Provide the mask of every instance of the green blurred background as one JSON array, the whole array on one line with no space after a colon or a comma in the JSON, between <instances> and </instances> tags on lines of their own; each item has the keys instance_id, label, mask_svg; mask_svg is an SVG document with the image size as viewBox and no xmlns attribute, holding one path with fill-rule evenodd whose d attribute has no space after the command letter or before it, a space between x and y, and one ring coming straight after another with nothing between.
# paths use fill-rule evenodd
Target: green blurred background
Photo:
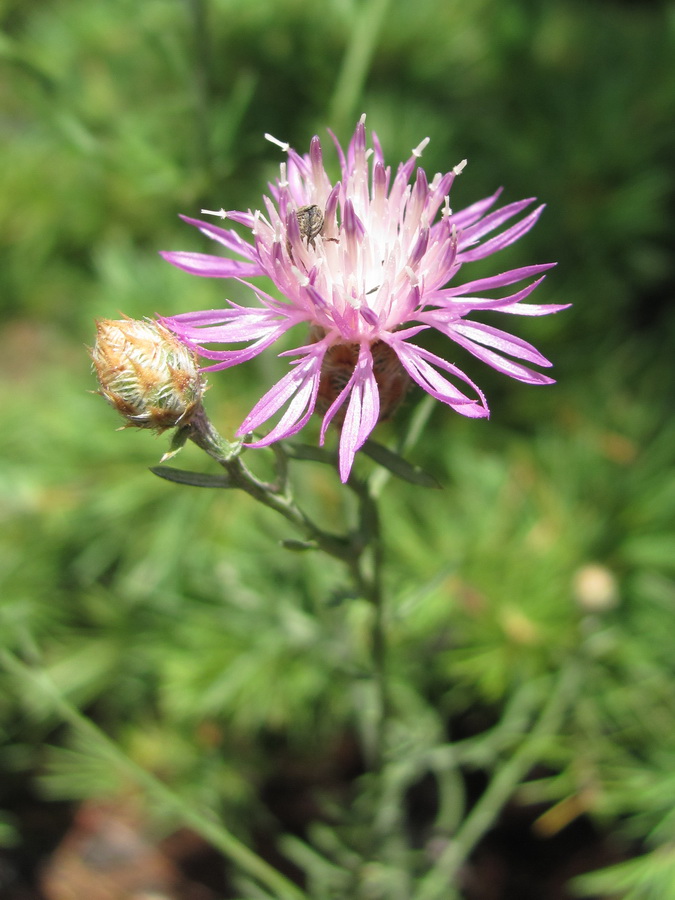
<instances>
[{"instance_id":1,"label":"green blurred background","mask_svg":"<svg viewBox=\"0 0 675 900\"><path fill-rule=\"evenodd\" d=\"M47 670L63 695L90 713L128 754L244 834L265 819L257 792L286 765L319 766L353 727L353 670L363 658L368 609L335 601L340 569L278 548L286 527L247 498L168 485L148 474L167 442L141 432L118 432L114 413L95 394L87 356L95 317L146 316L219 306L230 286L190 277L161 261L159 249L213 250L176 216L207 208L256 208L281 156L262 136L267 131L302 150L329 126L346 142L363 111L393 166L429 135L422 163L431 174L469 158L452 191L458 209L504 185L506 201L537 195L548 207L536 230L500 257L499 268L558 260L538 295L539 302L573 302L573 309L549 319L515 321L512 327L553 359L558 385L533 389L456 356L491 400L491 423L468 422L440 407L413 456L446 486L424 498L414 487L391 483L385 493L394 667L402 717L441 725L482 708L488 722L520 686L579 654L586 667L584 685L558 740L541 752L549 777L529 787L528 803L584 796L583 811L630 856L675 841L675 458L675 265L675 5L607 0L322 0L97 0L1 0L0 328L3 423L0 432L0 645ZM120 777L63 729L49 704L11 673L0 674L0 840L19 854L26 840L17 806L24 796L67 801L121 791ZM211 378L207 408L229 437L282 363L271 355ZM329 523L349 512L334 474L307 465L299 490ZM606 586L600 600L587 586L590 571ZM208 466L188 447L180 465Z\"/></svg>"}]
</instances>

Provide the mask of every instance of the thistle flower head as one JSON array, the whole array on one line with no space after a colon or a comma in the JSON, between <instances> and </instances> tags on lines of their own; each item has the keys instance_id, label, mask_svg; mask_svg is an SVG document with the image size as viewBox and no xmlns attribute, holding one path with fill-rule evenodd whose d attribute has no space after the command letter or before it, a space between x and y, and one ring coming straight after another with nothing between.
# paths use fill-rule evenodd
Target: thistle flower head
<instances>
[{"instance_id":1,"label":"thistle flower head","mask_svg":"<svg viewBox=\"0 0 675 900\"><path fill-rule=\"evenodd\" d=\"M181 314L161 321L211 363L209 370L223 369L252 359L296 325L307 326L303 345L279 355L291 357L288 371L253 408L237 431L241 437L255 431L284 409L271 431L250 446L264 446L299 432L315 411L322 415L321 444L331 421L341 426L339 475L347 481L355 455L380 420L391 415L411 380L463 416L486 417L489 409L481 391L458 366L424 348L415 338L432 328L497 370L527 383L546 384L553 380L530 367L552 365L532 345L493 326L468 320L470 313L486 311L535 316L556 312L565 306L523 303L553 264L528 266L458 284L459 268L511 245L534 225L543 210L530 198L494 209L500 191L456 213L450 207L449 192L464 163L430 179L417 163L429 139L424 139L394 174L386 164L375 133L368 140L363 116L345 152L334 138L342 177L333 184L324 167L321 141L314 136L306 156L271 137L287 156L259 211L221 211L216 214L250 230L252 241L246 241L235 231L190 218L185 220L240 259L176 251L162 254L169 262L195 275L237 279L252 287L258 304L246 308L229 301L228 308ZM249 279L266 276L277 290L274 296ZM520 284L518 288L496 299L490 294ZM240 345L219 350L205 345Z\"/></svg>"},{"instance_id":2,"label":"thistle flower head","mask_svg":"<svg viewBox=\"0 0 675 900\"><path fill-rule=\"evenodd\" d=\"M162 324L148 320L123 319L118 321L103 319L97 321L97 338L91 354L102 396L125 418L127 427L151 428L159 432L188 422L200 404L205 387L205 381L199 372L196 354Z\"/></svg>"}]
</instances>

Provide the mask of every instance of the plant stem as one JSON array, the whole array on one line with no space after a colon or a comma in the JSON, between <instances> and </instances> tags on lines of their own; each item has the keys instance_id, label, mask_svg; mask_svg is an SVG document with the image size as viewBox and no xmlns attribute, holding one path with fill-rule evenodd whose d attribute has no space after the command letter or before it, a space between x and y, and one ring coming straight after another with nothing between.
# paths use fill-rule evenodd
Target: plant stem
<instances>
[{"instance_id":1,"label":"plant stem","mask_svg":"<svg viewBox=\"0 0 675 900\"><path fill-rule=\"evenodd\" d=\"M371 632L371 649L377 711L372 766L375 773L381 772L385 762L387 725L390 713L387 665L387 642L384 592L382 575L383 571L383 549L379 511L370 483L349 482L360 498L360 534L363 549L370 548L371 556L369 569L365 569L363 552L354 558L354 579L363 597L371 603L373 610L373 618Z\"/></svg>"},{"instance_id":2,"label":"plant stem","mask_svg":"<svg viewBox=\"0 0 675 900\"><path fill-rule=\"evenodd\" d=\"M459 870L484 834L493 826L504 805L538 758L541 747L541 741L558 729L578 683L580 673L577 664L573 661L561 673L548 701L542 712L538 721L524 740L521 746L495 773L487 788L429 872L420 881L414 900L446 900L449 889L454 888Z\"/></svg>"},{"instance_id":3,"label":"plant stem","mask_svg":"<svg viewBox=\"0 0 675 900\"><path fill-rule=\"evenodd\" d=\"M373 617L371 636L372 669L376 701L376 720L370 760L373 773L380 773L385 763L386 733L390 710L387 676L387 641L384 597L382 576L383 568L383 548L381 536L381 526L375 487L354 477L347 484L359 498L358 528L345 535L335 535L322 530L298 507L288 489L287 460L281 445L277 445L277 477L275 485L261 482L244 465L240 458L238 445L231 445L220 436L202 408L193 418L188 428L187 436L221 465L227 472L230 486L244 491L264 505L278 512L321 550L342 562L349 570L354 586L361 596L373 606Z\"/></svg>"},{"instance_id":4,"label":"plant stem","mask_svg":"<svg viewBox=\"0 0 675 900\"><path fill-rule=\"evenodd\" d=\"M188 431L188 437L227 471L231 487L241 489L262 504L276 511L285 518L308 539L329 555L345 563L350 565L354 555L353 543L349 538L327 532L317 526L296 504L286 489L286 480L285 463L281 465L277 462L280 485L266 484L254 476L245 466L239 456L240 445L230 444L219 435L202 409L193 418Z\"/></svg>"},{"instance_id":5,"label":"plant stem","mask_svg":"<svg viewBox=\"0 0 675 900\"><path fill-rule=\"evenodd\" d=\"M242 870L266 887L281 900L309 900L305 893L240 841L220 823L210 818L208 814L192 808L174 791L131 759L97 726L78 709L62 696L43 668L36 670L26 665L10 652L3 649L0 653L0 661L11 674L27 682L32 690L38 691L49 699L54 709L65 722L87 739L93 742L101 756L117 767L146 791L148 795L164 806L172 810L180 821L194 830Z\"/></svg>"}]
</instances>

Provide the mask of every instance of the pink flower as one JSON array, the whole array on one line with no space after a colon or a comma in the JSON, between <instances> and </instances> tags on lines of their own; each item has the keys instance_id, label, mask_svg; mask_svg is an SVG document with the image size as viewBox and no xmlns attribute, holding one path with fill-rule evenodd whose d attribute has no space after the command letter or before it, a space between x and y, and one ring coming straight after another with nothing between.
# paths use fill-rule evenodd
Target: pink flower
<instances>
[{"instance_id":1,"label":"pink flower","mask_svg":"<svg viewBox=\"0 0 675 900\"><path fill-rule=\"evenodd\" d=\"M195 275L238 279L253 289L260 305L245 308L229 301L229 308L181 314L161 321L203 357L215 361L207 370L223 369L252 359L297 324L307 323L307 343L279 355L293 357L289 370L252 409L237 432L240 437L256 431L285 406L285 410L266 436L248 446L261 447L299 432L315 411L323 415L320 443L331 421L341 425L339 466L342 482L348 479L355 455L381 419L390 416L411 380L462 415L485 418L490 413L482 392L462 370L411 340L431 327L499 371L527 383L548 384L553 380L523 363L546 367L552 365L532 345L495 327L466 319L471 312L487 310L527 316L555 313L566 306L523 303L553 264L532 265L452 286L461 266L509 246L532 228L542 212L542 205L521 216L534 199L523 200L492 210L500 191L456 213L449 208L449 190L465 163L429 181L417 162L429 139L424 140L392 177L374 132L368 149L363 115L345 154L333 136L341 168L341 180L333 185L324 169L320 139L314 136L307 156L272 138L288 156L264 201L264 212L220 211L219 215L251 230L252 244L233 231L192 219L184 219L242 259L183 252L163 253L165 260ZM278 299L250 282L257 275L269 278L283 298ZM529 284L496 300L481 294L528 281ZM238 349L207 349L204 344L239 345Z\"/></svg>"}]
</instances>

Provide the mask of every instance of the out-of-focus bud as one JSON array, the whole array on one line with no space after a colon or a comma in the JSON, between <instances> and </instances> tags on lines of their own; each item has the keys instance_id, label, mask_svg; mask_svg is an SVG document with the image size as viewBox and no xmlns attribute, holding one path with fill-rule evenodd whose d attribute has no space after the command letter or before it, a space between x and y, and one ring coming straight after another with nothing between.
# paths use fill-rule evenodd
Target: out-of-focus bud
<instances>
[{"instance_id":1,"label":"out-of-focus bud","mask_svg":"<svg viewBox=\"0 0 675 900\"><path fill-rule=\"evenodd\" d=\"M596 563L590 563L583 566L576 571L573 580L573 593L578 604L586 611L592 613L599 613L607 611L616 607L619 601L619 590L615 575L606 567Z\"/></svg>"},{"instance_id":2,"label":"out-of-focus bud","mask_svg":"<svg viewBox=\"0 0 675 900\"><path fill-rule=\"evenodd\" d=\"M150 428L160 432L170 428L187 424L200 406L206 384L199 372L196 355L171 332L157 321L126 319L119 320L97 320L97 340L91 354L102 395L125 419L128 427Z\"/></svg>"}]
</instances>

